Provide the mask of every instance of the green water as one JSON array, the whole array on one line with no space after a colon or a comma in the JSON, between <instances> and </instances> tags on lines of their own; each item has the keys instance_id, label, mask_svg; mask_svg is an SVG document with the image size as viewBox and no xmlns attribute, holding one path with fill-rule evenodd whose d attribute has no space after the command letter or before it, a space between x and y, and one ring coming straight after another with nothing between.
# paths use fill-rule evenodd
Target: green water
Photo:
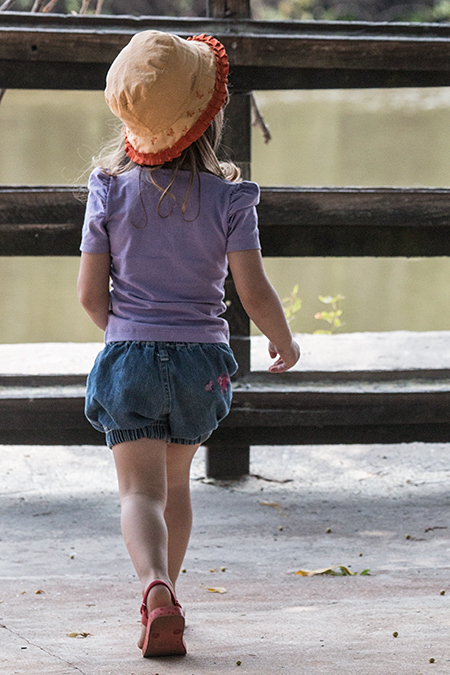
<instances>
[{"instance_id":1,"label":"green water","mask_svg":"<svg viewBox=\"0 0 450 675\"><path fill-rule=\"evenodd\" d=\"M257 100L273 135L272 143L265 145L258 130L253 131L253 178L262 185L321 186L419 186L446 187L450 185L450 89L406 90L290 92L256 92ZM345 331L428 330L449 330L448 318L450 266L448 259L331 258L326 259L266 259L267 272L282 297L287 296L296 283L304 305L291 326L297 332L311 332L322 327L313 315L322 308L317 296L343 294L346 298L342 305ZM106 106L101 92L11 91L7 92L0 106L0 185L35 185L76 183L101 142L109 136L113 119ZM75 288L78 264L78 258L0 258L0 315L0 342L77 341L102 340L102 335L90 322L78 305Z\"/></svg>"}]
</instances>

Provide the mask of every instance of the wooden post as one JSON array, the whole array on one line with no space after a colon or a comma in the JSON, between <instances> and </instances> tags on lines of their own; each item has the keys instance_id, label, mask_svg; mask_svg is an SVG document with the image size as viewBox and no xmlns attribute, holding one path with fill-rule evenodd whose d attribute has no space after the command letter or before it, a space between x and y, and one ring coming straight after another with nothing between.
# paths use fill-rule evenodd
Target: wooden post
<instances>
[{"instance_id":1,"label":"wooden post","mask_svg":"<svg viewBox=\"0 0 450 675\"><path fill-rule=\"evenodd\" d=\"M241 168L243 179L250 180L251 149L251 121L250 92L231 93L231 97L225 113L225 130L222 144L224 156L228 155ZM226 299L228 307L225 317L229 323L231 336L230 343L239 365L238 377L242 377L250 372L250 322L239 300L231 275L226 280ZM212 437L208 445L207 456L207 476L215 478L237 478L249 473L250 459L250 445L234 444L230 447L215 443ZM250 0L208 0L208 16L215 18L239 19L251 17Z\"/></svg>"},{"instance_id":2,"label":"wooden post","mask_svg":"<svg viewBox=\"0 0 450 675\"><path fill-rule=\"evenodd\" d=\"M211 442L207 447L206 466L206 473L208 477L218 479L238 479L249 474L249 446L245 444L244 445L236 444L233 440L232 444L223 445L225 444ZM237 430L236 437L239 437L239 430Z\"/></svg>"},{"instance_id":3,"label":"wooden post","mask_svg":"<svg viewBox=\"0 0 450 675\"><path fill-rule=\"evenodd\" d=\"M208 0L207 5L207 13L210 18L233 18L237 19L244 18L251 18L250 0Z\"/></svg>"},{"instance_id":4,"label":"wooden post","mask_svg":"<svg viewBox=\"0 0 450 675\"><path fill-rule=\"evenodd\" d=\"M240 167L244 179L250 179L251 130L250 125L250 93L236 93L231 96L230 102L226 110L226 123L223 141L224 154L229 156ZM229 275L226 282L226 300L228 307L225 317L230 326L231 339L230 343L239 365L238 377L242 377L250 372L250 321L237 295L231 275Z\"/></svg>"}]
</instances>

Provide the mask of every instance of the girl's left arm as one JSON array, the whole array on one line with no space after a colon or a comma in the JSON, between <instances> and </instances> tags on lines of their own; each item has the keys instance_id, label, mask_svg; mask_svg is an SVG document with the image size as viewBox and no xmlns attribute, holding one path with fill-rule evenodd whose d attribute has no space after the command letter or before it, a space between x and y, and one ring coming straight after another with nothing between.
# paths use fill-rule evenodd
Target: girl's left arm
<instances>
[{"instance_id":1,"label":"girl's left arm","mask_svg":"<svg viewBox=\"0 0 450 675\"><path fill-rule=\"evenodd\" d=\"M82 306L96 325L104 331L107 325L110 305L109 288L109 282L111 262L110 252L97 254L82 252L77 285L79 299Z\"/></svg>"}]
</instances>

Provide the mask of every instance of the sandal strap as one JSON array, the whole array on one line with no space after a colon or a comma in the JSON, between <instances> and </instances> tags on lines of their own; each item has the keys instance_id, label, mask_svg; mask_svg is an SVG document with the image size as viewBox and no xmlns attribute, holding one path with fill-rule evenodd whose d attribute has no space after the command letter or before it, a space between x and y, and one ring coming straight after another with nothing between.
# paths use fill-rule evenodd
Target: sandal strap
<instances>
[{"instance_id":1,"label":"sandal strap","mask_svg":"<svg viewBox=\"0 0 450 675\"><path fill-rule=\"evenodd\" d=\"M154 586L158 585L162 585L166 587L170 593L173 605L181 608L180 604L177 600L172 590L169 585L165 582L161 580L156 580L151 582L147 588L144 594L142 603L140 607L140 612L143 618L148 619L148 611L146 603L150 591Z\"/></svg>"}]
</instances>

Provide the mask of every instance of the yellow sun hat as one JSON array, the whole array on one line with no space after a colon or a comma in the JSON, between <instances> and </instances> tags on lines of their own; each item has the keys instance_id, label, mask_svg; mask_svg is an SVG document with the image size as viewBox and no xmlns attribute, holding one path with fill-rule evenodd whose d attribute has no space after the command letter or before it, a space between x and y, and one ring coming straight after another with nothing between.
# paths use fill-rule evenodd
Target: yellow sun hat
<instances>
[{"instance_id":1,"label":"yellow sun hat","mask_svg":"<svg viewBox=\"0 0 450 675\"><path fill-rule=\"evenodd\" d=\"M186 40L175 35L151 30L136 34L113 62L107 74L105 94L106 101L112 111L125 125L125 151L132 161L141 165L156 166L179 157L184 150L201 136L221 109L227 97L228 60L224 46L212 36L198 35Z\"/></svg>"}]
</instances>

